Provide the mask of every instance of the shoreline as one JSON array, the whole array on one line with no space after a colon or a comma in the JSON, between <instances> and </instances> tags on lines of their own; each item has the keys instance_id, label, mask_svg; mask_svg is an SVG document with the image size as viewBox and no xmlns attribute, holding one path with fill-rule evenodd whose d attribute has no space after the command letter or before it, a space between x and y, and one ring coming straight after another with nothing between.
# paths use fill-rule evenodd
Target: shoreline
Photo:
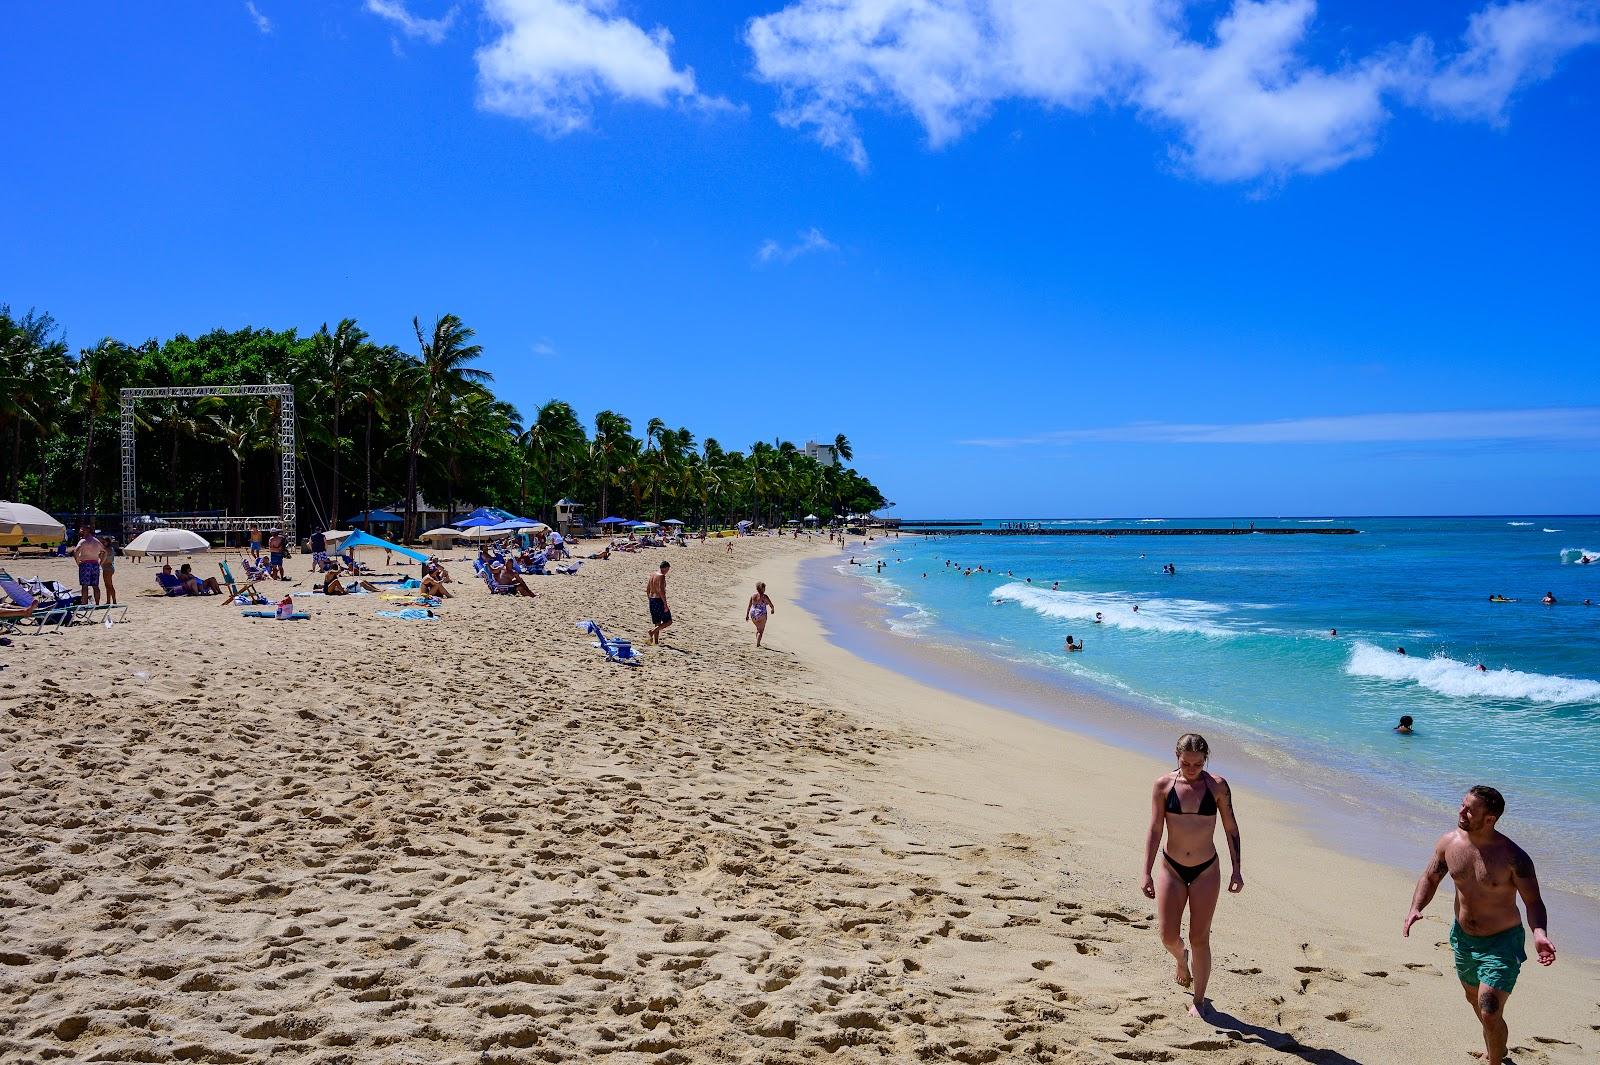
<instances>
[{"instance_id":1,"label":"shoreline","mask_svg":"<svg viewBox=\"0 0 1600 1065\"><path fill-rule=\"evenodd\" d=\"M1213 750L1250 786L1291 809L1309 834L1311 826L1336 854L1379 863L1408 876L1414 863L1453 822L1454 808L1368 780L1355 795L1334 776L1294 752L1273 747L1271 737L1215 719L1195 720L1130 690L1117 692L1080 677L1060 674L953 637L899 634L882 616L895 605L876 599L868 582L832 572L838 558L822 557L807 563L806 585L818 601L824 624L835 623L835 645L921 684L958 693L967 698L1138 754L1160 751L1178 733L1198 726L1212 741ZM1571 914L1569 946L1591 960L1600 960L1600 898L1543 882L1542 890L1554 909ZM863 549L869 554L888 549L888 540ZM849 648L840 643L846 632L855 643ZM1382 823L1382 833L1373 832L1373 823Z\"/></svg>"},{"instance_id":2,"label":"shoreline","mask_svg":"<svg viewBox=\"0 0 1600 1065\"><path fill-rule=\"evenodd\" d=\"M1057 837L1091 859L1092 872L1077 866L1097 893L1123 907L1147 906L1137 887L1148 782L1171 765L1056 722L1048 722L933 686L853 653L827 633L825 619L802 607L804 632L797 635L801 652L837 685L860 692L867 721L909 730L928 739L937 751L918 750L901 763L902 780L879 780L873 798L926 794L947 828L1039 839ZM1404 940L1398 932L1416 877L1388 863L1344 854L1312 836L1299 809L1282 798L1250 794L1241 813L1247 892L1221 900L1213 941L1219 963L1212 990L1218 1000L1238 994L1237 980L1267 979L1283 1002L1307 993L1320 977L1298 975L1339 972L1334 981L1416 979L1419 974L1435 975L1426 998L1408 992L1404 1009L1414 1031L1427 1034L1409 1053L1398 1048L1392 989L1374 998L1390 1015L1370 1014L1368 1028L1385 1028L1391 1053L1349 1058L1359 1061L1438 1060L1439 1038L1471 1050L1476 1033L1461 1000L1443 935L1449 924L1450 891L1444 887L1425 913L1429 931ZM1600 964L1572 946L1574 925L1558 918L1553 933L1565 972L1534 973L1541 991L1512 1006L1513 1044L1527 1046L1535 1024L1565 1028L1570 1042L1580 1033L1572 1022L1592 1012L1600 986ZM780 577L766 576L770 586L808 587L807 566L831 564L833 556L789 560ZM1145 971L1170 964L1152 928L1132 945ZM793 613L780 630L790 640Z\"/></svg>"}]
</instances>

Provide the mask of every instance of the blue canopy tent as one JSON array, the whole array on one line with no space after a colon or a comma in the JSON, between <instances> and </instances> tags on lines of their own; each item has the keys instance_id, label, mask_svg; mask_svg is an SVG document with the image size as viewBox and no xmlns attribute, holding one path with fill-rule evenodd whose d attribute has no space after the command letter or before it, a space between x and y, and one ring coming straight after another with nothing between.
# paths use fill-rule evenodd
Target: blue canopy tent
<instances>
[{"instance_id":1,"label":"blue canopy tent","mask_svg":"<svg viewBox=\"0 0 1600 1065\"><path fill-rule=\"evenodd\" d=\"M464 516L462 520L449 523L457 527L479 527L496 524L516 517L508 511L486 506L477 508L470 513Z\"/></svg>"},{"instance_id":2,"label":"blue canopy tent","mask_svg":"<svg viewBox=\"0 0 1600 1065\"><path fill-rule=\"evenodd\" d=\"M403 520L401 516L390 511L379 509L375 509L369 512L363 511L346 519L347 524L367 527L371 525L400 525Z\"/></svg>"},{"instance_id":3,"label":"blue canopy tent","mask_svg":"<svg viewBox=\"0 0 1600 1065\"><path fill-rule=\"evenodd\" d=\"M367 547L380 548L399 553L421 562L427 561L427 556L421 553L379 538L360 530L356 530L343 540L340 550L348 550L359 547Z\"/></svg>"}]
</instances>

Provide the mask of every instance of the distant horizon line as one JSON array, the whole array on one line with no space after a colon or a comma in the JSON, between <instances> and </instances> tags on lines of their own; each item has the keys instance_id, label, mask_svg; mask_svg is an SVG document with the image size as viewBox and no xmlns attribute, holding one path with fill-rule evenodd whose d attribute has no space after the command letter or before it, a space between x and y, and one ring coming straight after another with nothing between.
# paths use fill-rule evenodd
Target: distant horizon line
<instances>
[{"instance_id":1,"label":"distant horizon line","mask_svg":"<svg viewBox=\"0 0 1600 1065\"><path fill-rule=\"evenodd\" d=\"M1211 516L1195 515L1172 515L1157 517L1108 516L1104 515L1068 517L1059 516L1041 517L916 517L895 515L897 521L976 521L995 520L1018 521L1172 521L1191 520L1210 521L1233 520L1283 520L1398 519L1447 518L1468 519L1519 518L1600 519L1600 513L1544 513L1522 512L1463 514L1363 514L1322 512L1311 514L1294 515L1232 514Z\"/></svg>"}]
</instances>

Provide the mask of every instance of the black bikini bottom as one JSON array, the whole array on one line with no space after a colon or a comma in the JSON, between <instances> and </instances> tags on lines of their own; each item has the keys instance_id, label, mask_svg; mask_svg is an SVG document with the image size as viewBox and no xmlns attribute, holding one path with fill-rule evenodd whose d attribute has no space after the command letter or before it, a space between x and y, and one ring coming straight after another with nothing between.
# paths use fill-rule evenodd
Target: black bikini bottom
<instances>
[{"instance_id":1,"label":"black bikini bottom","mask_svg":"<svg viewBox=\"0 0 1600 1065\"><path fill-rule=\"evenodd\" d=\"M1178 863L1163 850L1163 856L1168 865L1186 885L1191 885L1217 861L1218 855L1214 854L1204 862L1198 865L1191 866Z\"/></svg>"}]
</instances>

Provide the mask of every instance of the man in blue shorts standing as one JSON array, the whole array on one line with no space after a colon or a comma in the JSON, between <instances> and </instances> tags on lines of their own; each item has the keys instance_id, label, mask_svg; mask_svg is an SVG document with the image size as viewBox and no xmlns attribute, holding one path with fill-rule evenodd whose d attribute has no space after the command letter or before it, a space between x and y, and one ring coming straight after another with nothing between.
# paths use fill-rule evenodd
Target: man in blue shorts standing
<instances>
[{"instance_id":1,"label":"man in blue shorts standing","mask_svg":"<svg viewBox=\"0 0 1600 1065\"><path fill-rule=\"evenodd\" d=\"M1523 898L1539 964L1549 967L1557 954L1547 934L1547 914L1530 856L1495 827L1505 808L1504 798L1494 787L1475 785L1465 795L1459 811L1457 828L1440 839L1418 884L1402 932L1407 937L1447 873L1455 882L1455 919L1449 934L1458 976L1481 1027L1489 1065L1503 1065L1507 1051L1508 1031L1503 1015L1506 1002L1514 988L1525 954L1525 932L1516 897Z\"/></svg>"},{"instance_id":2,"label":"man in blue shorts standing","mask_svg":"<svg viewBox=\"0 0 1600 1065\"><path fill-rule=\"evenodd\" d=\"M649 643L659 644L661 631L672 624L673 618L667 602L666 581L670 566L670 562L662 561L658 573L651 576L647 584L647 594L652 625Z\"/></svg>"}]
</instances>

